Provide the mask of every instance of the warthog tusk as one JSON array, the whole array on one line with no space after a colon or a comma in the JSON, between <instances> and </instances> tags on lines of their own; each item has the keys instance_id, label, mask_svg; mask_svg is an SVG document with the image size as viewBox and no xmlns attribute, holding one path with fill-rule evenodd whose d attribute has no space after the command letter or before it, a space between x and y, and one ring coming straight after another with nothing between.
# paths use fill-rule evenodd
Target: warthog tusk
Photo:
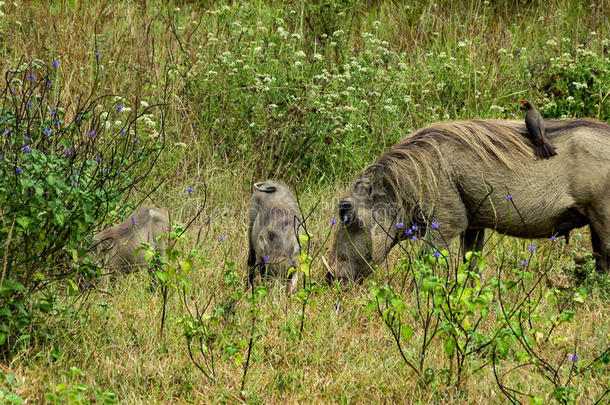
<instances>
[{"instance_id":1,"label":"warthog tusk","mask_svg":"<svg viewBox=\"0 0 610 405\"><path fill-rule=\"evenodd\" d=\"M331 268L323 255L321 257L323 264L327 270L330 274L334 275L334 274Z\"/></svg>"}]
</instances>

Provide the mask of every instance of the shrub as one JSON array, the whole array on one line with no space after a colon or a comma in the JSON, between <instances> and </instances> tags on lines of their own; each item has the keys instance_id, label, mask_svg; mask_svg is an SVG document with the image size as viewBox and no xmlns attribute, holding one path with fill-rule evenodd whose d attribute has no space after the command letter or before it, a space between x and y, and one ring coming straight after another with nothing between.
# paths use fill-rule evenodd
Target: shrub
<instances>
[{"instance_id":1,"label":"shrub","mask_svg":"<svg viewBox=\"0 0 610 405\"><path fill-rule=\"evenodd\" d=\"M68 280L72 292L77 288L72 279L78 269L74 262L86 245L85 240L92 230L104 222L110 212L125 209L122 204L125 194L147 175L163 147L163 135L152 128L149 110L130 112L123 98L99 95L96 77L90 95L76 105L62 106L60 84L56 77L56 62L49 67L37 62L8 72L3 92L0 97L0 171L0 239L2 271L0 279L0 295L2 302L0 313L0 346L6 351L30 340L30 334L24 331L34 323L36 313L50 313L54 308L54 287L60 280ZM141 118L150 125L137 125Z\"/></svg>"}]
</instances>

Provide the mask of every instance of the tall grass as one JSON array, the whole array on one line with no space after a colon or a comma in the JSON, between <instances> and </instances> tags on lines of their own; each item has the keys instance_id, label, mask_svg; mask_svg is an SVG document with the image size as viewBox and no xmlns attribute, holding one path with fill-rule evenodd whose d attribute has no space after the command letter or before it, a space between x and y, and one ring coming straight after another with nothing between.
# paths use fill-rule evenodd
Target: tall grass
<instances>
[{"instance_id":1,"label":"tall grass","mask_svg":"<svg viewBox=\"0 0 610 405\"><path fill-rule=\"evenodd\" d=\"M343 186L356 172L412 130L439 120L481 118L523 119L516 99L531 98L545 117L589 117L610 120L609 1L589 3L572 0L486 2L421 1L417 2L300 0L243 2L175 1L118 2L64 0L42 5L36 1L5 2L0 8L0 70L3 74L23 60L57 61L62 105L77 105L95 74L95 52L99 52L100 72L104 93L121 95L133 109L158 102L165 104L166 149L134 200L169 208L172 219L184 222L197 213L207 186L207 208L189 233L189 244L206 260L189 271L190 303L204 304L214 295L215 317L216 383L211 383L191 363L178 321L189 314L176 292L169 297L164 346L159 339L160 296L147 291L147 274L135 274L118 281L108 294L94 292L85 302L75 296L64 300L78 310L47 314L55 343L27 348L2 367L1 389L37 404L45 401L126 403L205 402L422 402L503 403L491 369L479 358L467 370L466 389L458 389L441 377L447 357L442 345L432 346L428 359L441 375L431 385L420 385L402 362L381 318L366 311L367 284L346 294L330 288L311 292L302 339L299 335L301 301L284 297L272 282L259 302L248 302L242 293L246 270L246 206L253 181L275 176L296 187L306 212L320 202L311 220L312 246L320 251ZM605 348L610 333L607 285L587 279L585 302L574 301L575 321L562 323L554 333L558 341L540 345L544 354L558 359L563 349L577 338L580 358L587 359ZM574 288L579 273L590 271L588 234L576 232L571 245L559 244L563 255L555 258L542 293ZM580 404L598 400L610 383L607 365L593 379L576 381ZM546 380L514 372L506 383L554 400ZM508 239L487 257L487 267L493 272L503 255L516 258L524 242ZM248 376L242 392L243 367L252 330L256 337ZM396 264L394 255L373 278L380 284ZM551 319L556 310L551 301L538 309L540 317ZM323 269L314 261L313 280L322 283ZM518 357L509 357L502 367L518 366ZM258 311L253 327L251 309ZM414 330L413 339L421 339L420 331Z\"/></svg>"}]
</instances>

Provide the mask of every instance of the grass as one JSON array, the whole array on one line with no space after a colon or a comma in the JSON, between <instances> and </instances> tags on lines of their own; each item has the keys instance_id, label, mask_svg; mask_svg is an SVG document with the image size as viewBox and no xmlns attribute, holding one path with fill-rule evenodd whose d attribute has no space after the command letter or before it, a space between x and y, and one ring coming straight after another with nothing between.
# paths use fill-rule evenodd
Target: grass
<instances>
[{"instance_id":1,"label":"grass","mask_svg":"<svg viewBox=\"0 0 610 405\"><path fill-rule=\"evenodd\" d=\"M63 297L59 306L71 308L47 317L49 341L34 343L0 367L4 375L17 377L0 382L0 388L36 404L50 400L49 393L66 403L91 402L149 403L220 402L277 403L291 402L508 403L496 384L488 356L475 356L468 364L463 388L447 382L450 361L440 340L431 346L426 366L435 373L430 385L421 385L401 360L397 348L379 316L365 308L371 292L367 283L346 293L325 287L314 293L306 309L302 340L298 341L301 307L298 298L288 299L274 283L267 283L268 293L257 305L256 340L244 391L241 379L251 331L248 295L242 284L246 273L246 210L252 182L269 177L285 179L297 189L306 211L320 202L311 221L314 253L330 248L322 245L339 200L355 173L411 130L439 120L478 118L522 118L516 98L532 98L545 117L590 117L610 121L608 43L608 1L591 4L567 0L520 2L471 2L466 6L451 1L391 2L264 1L236 3L150 1L140 3L54 1L47 8L34 1L5 2L0 20L0 70L4 72L21 61L58 61L65 104L85 95L98 66L104 93L125 95L125 107L136 108L143 101L165 103L167 146L153 174L129 202L139 201L158 184L162 185L144 203L168 208L174 221L187 222L203 203L204 188L209 194L205 211L190 230L188 248L196 248L207 263L196 265L189 274L194 303L205 303L213 293L215 305L229 309L216 326L217 382L211 383L192 365L177 320L188 313L175 292L170 297L164 343L159 334L161 303L159 294L147 292L148 276L142 272L121 279L106 293L93 293L87 298ZM569 302L575 321L558 324L550 339L536 347L556 364L577 345L580 362L591 360L607 347L610 334L607 277L596 282L585 279L586 300ZM570 246L539 242L540 263L550 257L554 264L540 291L549 294L578 286L574 275L590 250L587 232L576 233ZM610 388L608 365L572 382L580 403L592 403ZM553 386L530 368L506 375L507 384L553 402ZM487 256L486 281L493 277L503 255L517 264L527 245L521 240L507 238ZM542 330L558 309L549 299L540 306L536 327ZM372 279L386 283L400 253L395 252ZM503 372L521 364L516 344L499 365ZM322 285L325 275L319 259L313 263L313 279ZM238 280L228 287L224 276L233 268ZM414 329L413 343L422 340L421 331ZM231 312L230 295L240 293ZM483 328L492 328L496 318L489 318ZM406 297L407 306L413 306L413 296ZM99 66L93 52L100 52Z\"/></svg>"}]
</instances>

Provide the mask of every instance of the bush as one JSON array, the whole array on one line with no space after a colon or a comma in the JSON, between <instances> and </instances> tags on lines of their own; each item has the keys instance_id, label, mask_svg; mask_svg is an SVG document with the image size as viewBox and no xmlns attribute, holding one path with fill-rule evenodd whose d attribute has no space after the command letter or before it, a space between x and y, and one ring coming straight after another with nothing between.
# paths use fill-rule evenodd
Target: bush
<instances>
[{"instance_id":1,"label":"bush","mask_svg":"<svg viewBox=\"0 0 610 405\"><path fill-rule=\"evenodd\" d=\"M125 194L147 175L163 147L163 136L153 128L149 113L150 107L140 112L130 110L122 98L97 95L97 77L88 97L77 105L61 106L60 84L56 79L57 62L48 67L39 62L8 72L0 101L0 196L1 206L0 238L2 273L0 280L0 295L2 302L0 313L0 345L5 351L30 341L31 335L25 332L33 323L37 313L50 313L54 308L54 285L66 279L72 292L77 290L73 278L77 272L76 260L86 246L86 237L107 219L109 212L126 209L122 204ZM149 125L137 125L141 117Z\"/></svg>"}]
</instances>

